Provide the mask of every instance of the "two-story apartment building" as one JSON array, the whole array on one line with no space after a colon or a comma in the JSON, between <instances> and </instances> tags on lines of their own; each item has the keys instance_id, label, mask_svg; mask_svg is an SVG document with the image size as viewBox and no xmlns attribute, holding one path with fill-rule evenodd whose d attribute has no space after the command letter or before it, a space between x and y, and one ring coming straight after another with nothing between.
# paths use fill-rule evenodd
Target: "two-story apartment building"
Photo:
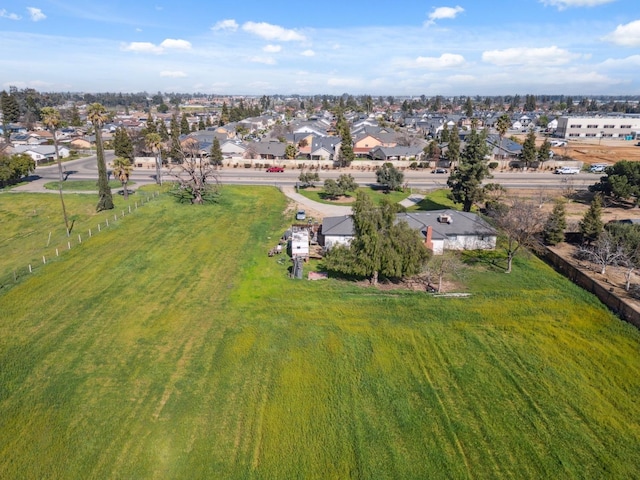
<instances>
[{"instance_id":1,"label":"two-story apartment building","mask_svg":"<svg viewBox=\"0 0 640 480\"><path fill-rule=\"evenodd\" d=\"M586 138L599 139L610 139L633 140L637 138L640 134L640 115L626 115L624 116L599 116L583 117L563 116L559 118L555 135L557 137L568 139Z\"/></svg>"}]
</instances>

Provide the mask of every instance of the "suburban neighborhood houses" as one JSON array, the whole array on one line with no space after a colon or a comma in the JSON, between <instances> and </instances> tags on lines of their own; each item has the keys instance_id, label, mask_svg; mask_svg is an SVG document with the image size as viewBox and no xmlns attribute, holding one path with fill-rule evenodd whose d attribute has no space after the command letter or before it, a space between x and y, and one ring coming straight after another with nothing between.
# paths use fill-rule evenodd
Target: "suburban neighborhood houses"
<instances>
[{"instance_id":1,"label":"suburban neighborhood houses","mask_svg":"<svg viewBox=\"0 0 640 480\"><path fill-rule=\"evenodd\" d=\"M332 102L343 101L344 120L349 127L355 165L374 167L385 162L393 162L404 167L418 164L421 168L452 167L447 155L449 135L457 131L463 149L466 136L472 128L486 129L490 158L500 169L521 167L523 135L533 130L540 141L547 137L553 148L559 142L579 139L633 141L640 138L640 114L601 111L590 115L580 111L567 114L567 103L548 101L529 112L504 100L489 107L463 98L438 99L438 111L428 99L415 98L380 100L372 103L367 113L352 96L332 98ZM169 153L168 142L172 126L180 128L179 140L184 150L201 158L209 158L215 138L219 144L223 159L222 165L235 167L273 165L292 168L301 162L328 169L340 159L342 137L336 126L337 117L326 98L211 97L183 97L179 105L170 97L148 96L145 110L110 111L110 118L102 127L102 138L109 149L116 129L125 129L133 139L136 158L154 156L143 140L150 127L162 135L166 146L161 153L164 163L173 161ZM53 160L52 134L38 122L27 124L2 122L2 131L14 153L27 153L39 164ZM61 157L66 157L73 152L90 152L95 146L95 135L85 117L86 104L78 101L68 101L60 107L62 112L73 111L79 121L75 126L67 124L56 131ZM572 162L559 150L550 152L550 160ZM506 130L498 131L499 118L507 118ZM160 107L172 102L177 106L172 112ZM241 114L232 119L228 113L236 111ZM241 111L257 114L243 118ZM603 106L618 105L613 99ZM533 168L546 167L543 160ZM625 99L625 105L634 105Z\"/></svg>"}]
</instances>

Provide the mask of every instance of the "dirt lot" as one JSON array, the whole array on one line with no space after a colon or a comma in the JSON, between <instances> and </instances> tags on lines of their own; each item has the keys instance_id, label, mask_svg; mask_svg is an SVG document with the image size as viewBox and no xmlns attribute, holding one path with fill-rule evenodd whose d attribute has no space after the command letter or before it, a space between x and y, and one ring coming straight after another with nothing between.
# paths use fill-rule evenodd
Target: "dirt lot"
<instances>
[{"instance_id":1,"label":"dirt lot","mask_svg":"<svg viewBox=\"0 0 640 480\"><path fill-rule=\"evenodd\" d=\"M582 141L569 141L567 147L563 147L553 148L555 154L566 156L585 163L603 163L612 164L621 160L640 161L640 146L635 146L636 141L608 140L604 140L600 143L594 140L590 142Z\"/></svg>"}]
</instances>

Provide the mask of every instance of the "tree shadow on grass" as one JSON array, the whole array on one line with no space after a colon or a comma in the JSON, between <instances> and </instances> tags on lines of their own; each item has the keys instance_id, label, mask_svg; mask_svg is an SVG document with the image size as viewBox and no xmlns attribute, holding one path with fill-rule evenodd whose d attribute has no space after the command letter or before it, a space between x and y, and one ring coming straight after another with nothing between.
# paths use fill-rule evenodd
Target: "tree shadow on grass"
<instances>
[{"instance_id":1,"label":"tree shadow on grass","mask_svg":"<svg viewBox=\"0 0 640 480\"><path fill-rule=\"evenodd\" d=\"M433 200L429 198L424 198L419 202L415 204L415 208L419 211L423 211L440 210L452 208L448 205L442 204Z\"/></svg>"},{"instance_id":2,"label":"tree shadow on grass","mask_svg":"<svg viewBox=\"0 0 640 480\"><path fill-rule=\"evenodd\" d=\"M478 250L474 251L466 251L462 252L461 258L464 264L471 266L482 266L491 271L496 272L504 272L506 268L506 258L501 252L494 250Z\"/></svg>"}]
</instances>

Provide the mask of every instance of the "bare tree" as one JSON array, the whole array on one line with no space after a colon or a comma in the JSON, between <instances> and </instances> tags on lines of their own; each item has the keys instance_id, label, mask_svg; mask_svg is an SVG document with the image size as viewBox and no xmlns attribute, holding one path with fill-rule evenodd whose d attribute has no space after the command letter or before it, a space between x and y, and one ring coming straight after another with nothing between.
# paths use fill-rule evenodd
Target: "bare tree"
<instances>
[{"instance_id":1,"label":"bare tree","mask_svg":"<svg viewBox=\"0 0 640 480\"><path fill-rule=\"evenodd\" d=\"M465 266L456 252L450 251L446 251L441 255L433 255L425 266L425 271L426 287L428 288L437 282L436 292L441 294L444 281L444 279L460 275L464 270Z\"/></svg>"},{"instance_id":2,"label":"bare tree","mask_svg":"<svg viewBox=\"0 0 640 480\"><path fill-rule=\"evenodd\" d=\"M617 265L624 257L624 250L622 244L615 239L609 232L604 231L595 242L581 246L578 252L579 256L588 260L596 264L600 267L600 272L603 276L606 272L606 268L611 265Z\"/></svg>"},{"instance_id":3,"label":"bare tree","mask_svg":"<svg viewBox=\"0 0 640 480\"><path fill-rule=\"evenodd\" d=\"M495 217L497 224L506 238L504 247L507 255L507 264L506 273L512 272L512 260L521 248L535 248L540 245L538 236L542 230L545 221L545 217L536 204L519 199L514 199L510 205Z\"/></svg>"},{"instance_id":4,"label":"bare tree","mask_svg":"<svg viewBox=\"0 0 640 480\"><path fill-rule=\"evenodd\" d=\"M177 185L173 193L183 203L201 204L214 202L218 198L220 187L219 176L215 166L210 162L208 158L200 158L195 154L192 147L191 152L183 152L184 159L183 163L172 166L169 171L169 175L176 179Z\"/></svg>"}]
</instances>

